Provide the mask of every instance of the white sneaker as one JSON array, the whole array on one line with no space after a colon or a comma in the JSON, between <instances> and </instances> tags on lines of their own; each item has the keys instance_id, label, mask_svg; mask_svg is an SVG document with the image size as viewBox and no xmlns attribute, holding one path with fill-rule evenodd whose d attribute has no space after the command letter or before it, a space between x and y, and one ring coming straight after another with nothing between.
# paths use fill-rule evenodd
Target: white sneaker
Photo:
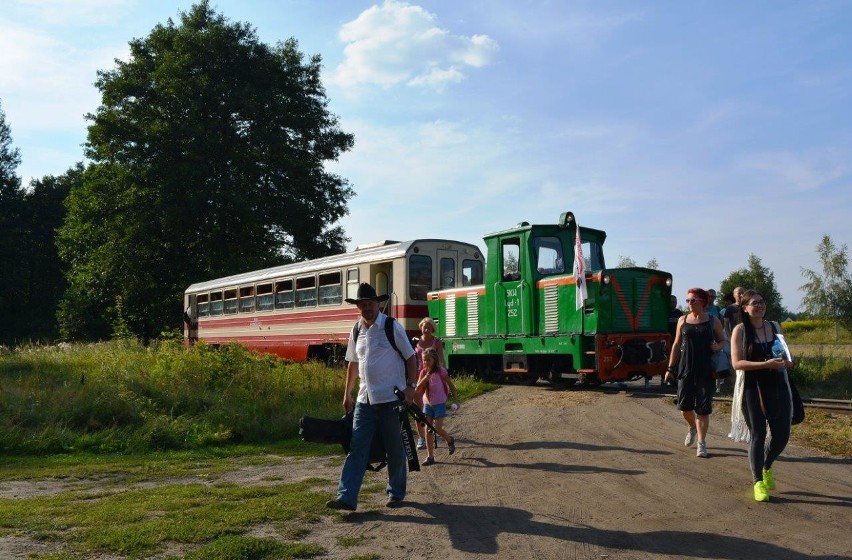
<instances>
[{"instance_id":1,"label":"white sneaker","mask_svg":"<svg viewBox=\"0 0 852 560\"><path fill-rule=\"evenodd\" d=\"M697 447L697 449L696 456L702 458L707 458L708 454L706 448L706 443L703 441L699 441Z\"/></svg>"},{"instance_id":2,"label":"white sneaker","mask_svg":"<svg viewBox=\"0 0 852 560\"><path fill-rule=\"evenodd\" d=\"M696 440L697 434L697 428L690 428L686 436L684 441L684 445L688 447L694 444Z\"/></svg>"},{"instance_id":3,"label":"white sneaker","mask_svg":"<svg viewBox=\"0 0 852 560\"><path fill-rule=\"evenodd\" d=\"M418 438L417 443L416 445L417 449L425 449L426 447L426 443L425 439L421 438Z\"/></svg>"}]
</instances>

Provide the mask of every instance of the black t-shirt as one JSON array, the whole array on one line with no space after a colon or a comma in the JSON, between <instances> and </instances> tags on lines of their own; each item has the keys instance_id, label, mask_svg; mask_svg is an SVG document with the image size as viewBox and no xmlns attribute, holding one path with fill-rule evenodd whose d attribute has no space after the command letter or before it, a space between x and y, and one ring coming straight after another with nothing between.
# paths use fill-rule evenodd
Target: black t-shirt
<instances>
[{"instance_id":1,"label":"black t-shirt","mask_svg":"<svg viewBox=\"0 0 852 560\"><path fill-rule=\"evenodd\" d=\"M681 310L677 308L670 310L668 318L668 330L670 335L674 341L674 339L677 328L677 324L679 319L683 314Z\"/></svg>"}]
</instances>

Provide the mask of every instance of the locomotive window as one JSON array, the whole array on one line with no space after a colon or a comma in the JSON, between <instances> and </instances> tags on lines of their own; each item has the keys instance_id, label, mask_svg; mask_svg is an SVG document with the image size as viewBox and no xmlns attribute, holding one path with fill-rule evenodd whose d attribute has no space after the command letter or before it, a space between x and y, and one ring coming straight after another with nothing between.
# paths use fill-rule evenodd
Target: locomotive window
<instances>
[{"instance_id":1,"label":"locomotive window","mask_svg":"<svg viewBox=\"0 0 852 560\"><path fill-rule=\"evenodd\" d=\"M480 285L484 283L483 278L483 269L482 262L475 260L464 259L462 263L462 268L463 278L462 276L463 286L476 285Z\"/></svg>"},{"instance_id":2,"label":"locomotive window","mask_svg":"<svg viewBox=\"0 0 852 560\"><path fill-rule=\"evenodd\" d=\"M347 270L347 299L353 299L357 298L357 290L359 286L359 272L357 268Z\"/></svg>"},{"instance_id":3,"label":"locomotive window","mask_svg":"<svg viewBox=\"0 0 852 560\"><path fill-rule=\"evenodd\" d=\"M254 295L254 289L253 285L248 287L241 287L239 290L240 295L239 300L239 311L242 313L250 313L254 311L255 304Z\"/></svg>"},{"instance_id":4,"label":"locomotive window","mask_svg":"<svg viewBox=\"0 0 852 560\"><path fill-rule=\"evenodd\" d=\"M197 297L197 317L204 317L209 316L210 309L209 298L209 294L199 294Z\"/></svg>"},{"instance_id":5,"label":"locomotive window","mask_svg":"<svg viewBox=\"0 0 852 560\"><path fill-rule=\"evenodd\" d=\"M230 289L224 291L224 314L233 314L237 313L238 306L237 293L237 289Z\"/></svg>"},{"instance_id":6,"label":"locomotive window","mask_svg":"<svg viewBox=\"0 0 852 560\"><path fill-rule=\"evenodd\" d=\"M503 271L502 276L502 281L516 281L521 279L519 258L520 252L520 240L516 238L514 239L504 240L502 244L502 257L503 261L502 266Z\"/></svg>"},{"instance_id":7,"label":"locomotive window","mask_svg":"<svg viewBox=\"0 0 852 560\"><path fill-rule=\"evenodd\" d=\"M262 284L257 286L257 311L268 311L272 310L274 306L272 290L272 283L267 284Z\"/></svg>"},{"instance_id":8,"label":"locomotive window","mask_svg":"<svg viewBox=\"0 0 852 560\"><path fill-rule=\"evenodd\" d=\"M317 304L316 276L309 276L296 279L296 297L295 299L296 307L315 307Z\"/></svg>"},{"instance_id":9,"label":"locomotive window","mask_svg":"<svg viewBox=\"0 0 852 560\"><path fill-rule=\"evenodd\" d=\"M329 305L340 304L342 301L342 291L341 274L338 270L337 272L319 274L319 290L318 292L320 305Z\"/></svg>"},{"instance_id":10,"label":"locomotive window","mask_svg":"<svg viewBox=\"0 0 852 560\"><path fill-rule=\"evenodd\" d=\"M288 280L278 281L275 286L275 309L293 309L295 304L292 279L286 279Z\"/></svg>"},{"instance_id":11,"label":"locomotive window","mask_svg":"<svg viewBox=\"0 0 852 560\"><path fill-rule=\"evenodd\" d=\"M432 288L432 260L430 256L424 255L411 255L409 258L409 295L412 300L426 301L427 294Z\"/></svg>"},{"instance_id":12,"label":"locomotive window","mask_svg":"<svg viewBox=\"0 0 852 560\"><path fill-rule=\"evenodd\" d=\"M605 268L604 254L603 253L602 245L596 242L582 242L586 269L592 271L601 270Z\"/></svg>"},{"instance_id":13,"label":"locomotive window","mask_svg":"<svg viewBox=\"0 0 852 560\"><path fill-rule=\"evenodd\" d=\"M538 272L544 275L561 274L565 272L564 261L561 244L559 239L555 237L538 237L534 239L534 248L536 257L536 267Z\"/></svg>"},{"instance_id":14,"label":"locomotive window","mask_svg":"<svg viewBox=\"0 0 852 560\"><path fill-rule=\"evenodd\" d=\"M216 292L212 292L210 295L211 304L210 302L210 316L218 316L223 314L223 293L220 291Z\"/></svg>"},{"instance_id":15,"label":"locomotive window","mask_svg":"<svg viewBox=\"0 0 852 560\"><path fill-rule=\"evenodd\" d=\"M445 257L440 259L439 263L440 271L439 276L441 289L450 288L455 287L455 259Z\"/></svg>"}]
</instances>

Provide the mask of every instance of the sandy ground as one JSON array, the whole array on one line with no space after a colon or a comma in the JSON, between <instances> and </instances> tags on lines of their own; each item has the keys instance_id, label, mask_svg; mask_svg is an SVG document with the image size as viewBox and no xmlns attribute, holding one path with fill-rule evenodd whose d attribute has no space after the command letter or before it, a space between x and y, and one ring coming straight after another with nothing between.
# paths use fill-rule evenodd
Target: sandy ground
<instances>
[{"instance_id":1,"label":"sandy ground","mask_svg":"<svg viewBox=\"0 0 852 560\"><path fill-rule=\"evenodd\" d=\"M437 464L409 474L409 493L402 508L386 509L383 494L363 493L358 511L311 525L302 540L323 545L328 553L321 558L347 559L366 554L380 559L461 558L620 559L687 558L755 559L852 558L852 462L790 445L775 467L777 486L770 503L754 503L745 445L728 441L729 420L719 414L712 418L708 443L709 459L701 459L683 445L686 427L669 398L642 392L551 391L545 384L532 387L508 386L465 403L444 425L456 438L458 451L450 457L443 443L436 453ZM222 477L245 484L270 484L312 476L336 480L340 468L327 458L287 461L272 467L248 468ZM26 558L28 553L44 551L43 545L20 539L0 539L0 558ZM2 485L0 496L29 494L31 489ZM365 486L385 483L386 473L368 474ZM253 534L272 537L272 527L257 527Z\"/></svg>"}]
</instances>

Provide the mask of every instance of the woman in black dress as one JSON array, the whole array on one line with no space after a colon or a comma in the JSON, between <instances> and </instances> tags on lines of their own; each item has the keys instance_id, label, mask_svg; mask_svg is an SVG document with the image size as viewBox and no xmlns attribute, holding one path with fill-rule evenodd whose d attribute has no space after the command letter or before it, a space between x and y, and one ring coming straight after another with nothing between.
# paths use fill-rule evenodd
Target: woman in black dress
<instances>
[{"instance_id":1,"label":"woman in black dress","mask_svg":"<svg viewBox=\"0 0 852 560\"><path fill-rule=\"evenodd\" d=\"M704 311L709 300L708 293L699 287L688 290L686 301L689 307L689 312L678 320L677 327L665 379L677 378L677 409L680 410L689 428L683 444L688 447L697 441L696 456L703 458L707 458L706 437L709 425L709 417L712 411L712 400L715 389L715 372L711 364L711 356L724 348L725 337L721 322Z\"/></svg>"}]
</instances>

